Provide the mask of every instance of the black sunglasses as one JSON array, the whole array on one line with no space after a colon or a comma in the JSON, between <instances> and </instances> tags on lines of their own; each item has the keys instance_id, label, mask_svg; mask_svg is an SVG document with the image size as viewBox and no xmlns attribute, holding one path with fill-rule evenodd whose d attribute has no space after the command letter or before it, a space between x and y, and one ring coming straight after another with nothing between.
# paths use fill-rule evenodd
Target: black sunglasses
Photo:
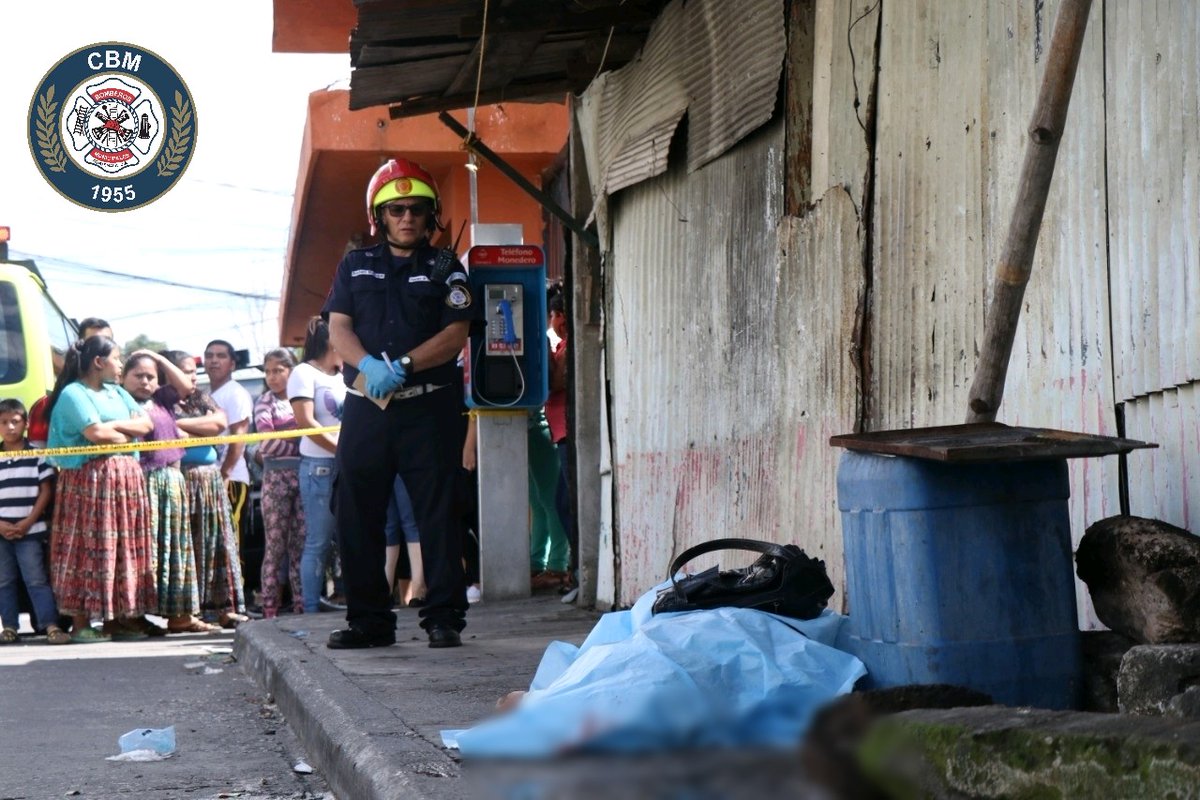
<instances>
[{"instance_id":1,"label":"black sunglasses","mask_svg":"<svg viewBox=\"0 0 1200 800\"><path fill-rule=\"evenodd\" d=\"M419 202L417 203L395 203L383 205L383 209L393 218L400 219L404 217L406 213L410 213L414 218L419 218L427 216L431 210L430 204L425 202Z\"/></svg>"}]
</instances>

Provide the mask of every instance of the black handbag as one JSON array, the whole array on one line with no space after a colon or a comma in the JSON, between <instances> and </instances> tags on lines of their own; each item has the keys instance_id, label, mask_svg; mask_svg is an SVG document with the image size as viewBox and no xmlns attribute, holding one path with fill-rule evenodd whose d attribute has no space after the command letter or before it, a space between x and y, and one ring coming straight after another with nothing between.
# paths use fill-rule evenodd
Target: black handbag
<instances>
[{"instance_id":1,"label":"black handbag","mask_svg":"<svg viewBox=\"0 0 1200 800\"><path fill-rule=\"evenodd\" d=\"M819 615L835 590L826 572L824 561L807 556L799 547L739 538L722 538L689 548L675 558L670 567L672 586L661 589L652 607L652 613L698 610L728 606L750 608L802 619L812 619ZM749 567L722 571L718 566L676 581L675 576L683 565L702 554L725 549L747 550L763 554Z\"/></svg>"}]
</instances>

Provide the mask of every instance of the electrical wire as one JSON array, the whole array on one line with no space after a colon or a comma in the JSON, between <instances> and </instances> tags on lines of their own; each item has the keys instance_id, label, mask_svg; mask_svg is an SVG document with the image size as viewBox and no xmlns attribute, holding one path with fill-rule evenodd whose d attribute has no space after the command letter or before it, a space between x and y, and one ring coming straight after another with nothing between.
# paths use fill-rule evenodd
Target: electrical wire
<instances>
[{"instance_id":1,"label":"electrical wire","mask_svg":"<svg viewBox=\"0 0 1200 800\"><path fill-rule=\"evenodd\" d=\"M23 252L13 251L13 255L23 259L29 259L57 266L63 269L72 269L122 279L197 291L202 291L255 300L278 301L279 297L265 294L245 292L174 281L168 279L110 270L55 257Z\"/></svg>"}]
</instances>

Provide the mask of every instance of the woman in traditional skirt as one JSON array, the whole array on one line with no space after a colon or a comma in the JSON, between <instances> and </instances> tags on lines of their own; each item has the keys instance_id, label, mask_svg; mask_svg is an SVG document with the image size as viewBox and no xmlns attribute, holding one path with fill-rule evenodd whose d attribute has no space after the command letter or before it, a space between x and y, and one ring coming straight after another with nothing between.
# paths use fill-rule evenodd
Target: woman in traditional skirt
<instances>
[{"instance_id":1,"label":"woman in traditional skirt","mask_svg":"<svg viewBox=\"0 0 1200 800\"><path fill-rule=\"evenodd\" d=\"M167 618L167 631L174 633L206 633L220 630L219 626L206 624L199 619L200 605L186 482L180 467L183 447L166 448L141 452L140 464L146 479L152 528L156 543L155 556L158 602L157 614ZM145 441L157 441L183 438L186 434L179 430L172 412L152 399L160 385L185 386L190 393L191 380L167 359L148 350L138 350L124 364L124 387L146 412L155 427Z\"/></svg>"},{"instance_id":2,"label":"woman in traditional skirt","mask_svg":"<svg viewBox=\"0 0 1200 800\"><path fill-rule=\"evenodd\" d=\"M232 628L246 619L242 577L232 513L217 460L215 446L196 446L185 449L181 466L187 485L189 508L201 608L214 613L221 627ZM196 387L194 358L180 351L167 351L164 355L187 376L191 391L184 397L172 386L161 386L155 394L156 401L173 412L180 429L191 436L211 436L219 434L226 426L225 415L206 392Z\"/></svg>"},{"instance_id":3,"label":"woman in traditional skirt","mask_svg":"<svg viewBox=\"0 0 1200 800\"><path fill-rule=\"evenodd\" d=\"M286 555L293 611L303 613L300 569L301 557L305 542L305 521L299 486L299 441L295 438L263 440L256 453L263 466L262 493L261 501L264 524L265 544L261 575L263 616L268 619L277 616L280 603L279 578ZM297 426L286 390L288 380L296 362L289 350L278 348L264 355L265 380L268 388L256 401L253 420L256 432L294 430Z\"/></svg>"},{"instance_id":4,"label":"woman in traditional skirt","mask_svg":"<svg viewBox=\"0 0 1200 800\"><path fill-rule=\"evenodd\" d=\"M66 455L53 458L60 469L52 530L51 578L61 613L73 617L72 640L78 643L146 637L135 620L156 609L157 603L149 509L142 473L135 455L122 453L111 455ZM49 448L127 443L150 432L153 423L119 384L122 366L119 349L109 337L94 335L69 349L60 379L48 402L50 419ZM104 633L90 627L93 617L104 620Z\"/></svg>"}]
</instances>

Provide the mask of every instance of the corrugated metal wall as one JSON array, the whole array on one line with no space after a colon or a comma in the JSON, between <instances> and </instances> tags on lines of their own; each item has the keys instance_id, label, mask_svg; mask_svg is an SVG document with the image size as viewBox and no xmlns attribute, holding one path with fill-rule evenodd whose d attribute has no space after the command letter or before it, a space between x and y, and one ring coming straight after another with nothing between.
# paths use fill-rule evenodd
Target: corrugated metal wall
<instances>
[{"instance_id":1,"label":"corrugated metal wall","mask_svg":"<svg viewBox=\"0 0 1200 800\"><path fill-rule=\"evenodd\" d=\"M962 422L981 340L990 287L1016 198L1019 173L1057 5L1011 1L974 4L916 0L883 4L879 133L875 160L877 180L872 342L871 427L886 429ZM1098 5L1089 25L1013 353L999 422L1116 435L1110 364L1105 214L1103 29ZM1071 462L1072 528L1076 543L1091 521L1119 512L1116 458L1079 460ZM1079 583L1077 594L1085 621L1091 617L1086 589Z\"/></svg>"},{"instance_id":2,"label":"corrugated metal wall","mask_svg":"<svg viewBox=\"0 0 1200 800\"><path fill-rule=\"evenodd\" d=\"M865 402L867 427L875 430L962 422L993 273L1011 213L1026 137L1058 4L1012 0L988 2L817 0L813 106L813 212L801 219L780 219L777 185L782 133L778 122L689 177L677 157L667 173L613 196L607 332L612 400L620 601L628 601L661 577L672 551L718 535L748 535L797 542L826 559L840 588L841 548L833 482L838 454L826 446L827 435L852 429L858 402ZM1150 2L1095 4L1008 376L1000 421L1116 435L1115 404L1126 401L1127 436L1163 443L1163 449L1131 456L1133 511L1186 525L1200 492L1191 479L1200 437L1194 381L1200 360L1200 280L1197 258L1200 51L1200 4ZM1118 512L1117 460L1111 457L1071 462L1072 522L1076 540L1090 523ZM868 284L869 384L860 387L853 357L854 325ZM877 142L869 163L862 125L875 59L879 62ZM870 166L874 168L873 246L864 265L860 211ZM1081 588L1084 623L1096 624Z\"/></svg>"},{"instance_id":3,"label":"corrugated metal wall","mask_svg":"<svg viewBox=\"0 0 1200 800\"><path fill-rule=\"evenodd\" d=\"M1200 533L1200 446L1197 381L1200 377L1200 135L1200 3L1161 1L1105 4L1108 156L1114 357L1117 401L1124 401L1127 436L1160 442L1160 450L1136 452L1129 457L1131 514L1157 517Z\"/></svg>"},{"instance_id":4,"label":"corrugated metal wall","mask_svg":"<svg viewBox=\"0 0 1200 800\"><path fill-rule=\"evenodd\" d=\"M716 536L741 536L796 543L826 561L836 586L842 585L840 530L836 517L835 454L827 444L830 435L853 429L858 387L848 343L863 284L851 267L861 261L856 209L844 190L834 190L813 214L801 220L788 219L776 230L783 187L771 175L781 156L781 126L775 123L744 146L688 177L680 164L654 182L621 194L614 202L614 254L609 335L622 599L627 602L662 578L673 553Z\"/></svg>"}]
</instances>

